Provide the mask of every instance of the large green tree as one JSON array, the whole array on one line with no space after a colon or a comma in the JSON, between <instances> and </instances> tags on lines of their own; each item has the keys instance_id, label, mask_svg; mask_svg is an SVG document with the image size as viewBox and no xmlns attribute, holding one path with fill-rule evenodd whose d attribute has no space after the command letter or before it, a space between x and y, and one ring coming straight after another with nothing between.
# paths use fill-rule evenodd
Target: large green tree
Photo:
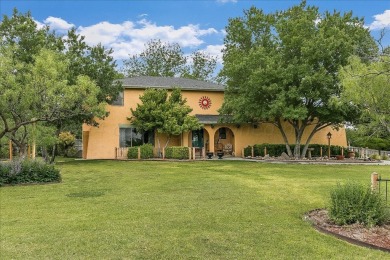
<instances>
[{"instance_id":1,"label":"large green tree","mask_svg":"<svg viewBox=\"0 0 390 260\"><path fill-rule=\"evenodd\" d=\"M180 88L174 88L170 94L169 94L167 89L145 89L144 95L140 96L141 104L137 104L137 108L135 110L131 109L132 117L128 118L138 131L144 132L149 131L156 131L161 134L167 134L167 140L163 148L167 147L172 136L179 135L184 132L201 128L201 125L196 117L188 114L193 110L190 106L186 104L187 100L182 97ZM160 140L157 134L158 147L161 150Z\"/></svg>"},{"instance_id":2,"label":"large green tree","mask_svg":"<svg viewBox=\"0 0 390 260\"><path fill-rule=\"evenodd\" d=\"M383 53L371 61L367 62L363 62L360 58L355 56L350 58L348 65L341 70L340 75L344 88L344 93L343 98L345 98L347 102L351 102L361 107L363 111L362 119L358 125L358 127L364 128L368 131L375 128L377 133L382 131L387 132L387 135L390 136L390 55Z\"/></svg>"},{"instance_id":3,"label":"large green tree","mask_svg":"<svg viewBox=\"0 0 390 260\"><path fill-rule=\"evenodd\" d=\"M85 42L83 36L77 35L74 29L70 30L65 37L58 35L51 31L49 27L38 28L30 13L22 14L15 9L12 17L4 16L0 24L1 71L0 104L1 109L0 114L0 138L6 135L13 140L14 144L21 145L17 136L25 136L19 132L27 131L26 125L44 121L56 126L59 132L68 125L80 125L84 122L96 125L95 118L102 118L102 104L109 103L114 100L121 89L121 83L117 80L120 74L115 70L116 65L111 55L113 50L106 50L102 45L88 46ZM46 89L57 88L60 84L63 89L56 92L48 91L41 97L40 88L32 85L39 78ZM48 58L47 64L40 64L41 58ZM65 96L64 92L68 94L73 93L76 97ZM58 106L53 106L52 101L58 101ZM38 69L43 72L48 74L37 74ZM53 64L52 61L62 63L62 65ZM90 104L92 98L98 103ZM55 74L61 72L61 76ZM100 104L96 110L96 104ZM66 105L63 101L69 102Z\"/></svg>"},{"instance_id":4,"label":"large green tree","mask_svg":"<svg viewBox=\"0 0 390 260\"><path fill-rule=\"evenodd\" d=\"M34 64L28 64L14 60L12 51L6 49L0 52L0 64L2 65L0 71L0 139L6 135L24 152L24 146L27 144L24 142L27 129L26 126L36 123L43 122L51 123L69 119L85 115L86 119L92 115L103 119L106 115L105 106L106 102L100 102L97 98L100 90L96 85L96 83L87 76L79 75L73 84L68 81L69 72L69 62L64 54L56 52L51 50L41 49L38 54L33 56L34 60ZM24 137L18 140L18 136Z\"/></svg>"},{"instance_id":5,"label":"large green tree","mask_svg":"<svg viewBox=\"0 0 390 260\"><path fill-rule=\"evenodd\" d=\"M133 55L123 62L123 71L125 75L129 77L140 76L151 76L174 77L180 77L212 81L214 72L216 67L216 58L202 51L194 51L189 57L185 56L179 44L177 43L165 43L160 40L152 40L145 44L145 49L139 54Z\"/></svg>"},{"instance_id":6,"label":"large green tree","mask_svg":"<svg viewBox=\"0 0 390 260\"><path fill-rule=\"evenodd\" d=\"M220 75L225 78L227 86L225 94L225 100L220 113L229 116L234 122L266 122L274 124L279 130L285 142L288 154L295 157L303 157L314 134L327 126L340 127L345 120L357 117L357 110L355 105L340 100L341 86L338 77L338 71L340 66L346 65L350 55L355 54L365 59L375 51L375 44L368 31L364 26L363 20L355 17L350 13L341 14L337 12L320 14L317 7L308 6L303 2L284 11L268 14L254 7L246 11L243 17L230 19L226 29L225 48L223 52L224 66ZM295 134L294 139L289 139L285 131L289 124L294 130ZM301 153L302 135L307 132L309 138L304 141L304 148ZM294 154L290 148L289 143L296 143Z\"/></svg>"}]
</instances>

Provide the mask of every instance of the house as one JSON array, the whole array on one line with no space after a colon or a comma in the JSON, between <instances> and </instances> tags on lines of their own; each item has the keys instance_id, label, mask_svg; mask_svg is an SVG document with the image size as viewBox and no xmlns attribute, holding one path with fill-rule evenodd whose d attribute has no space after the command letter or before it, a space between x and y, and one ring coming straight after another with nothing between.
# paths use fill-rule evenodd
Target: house
<instances>
[{"instance_id":1,"label":"house","mask_svg":"<svg viewBox=\"0 0 390 260\"><path fill-rule=\"evenodd\" d=\"M283 144L283 139L278 129L270 123L252 124L234 124L220 123L218 110L222 105L224 97L224 86L218 84L190 79L142 76L122 79L124 90L116 101L108 107L109 117L99 121L99 127L83 125L83 159L115 159L118 155L118 149L130 146L135 146L145 143L151 143L157 146L154 142L157 133L152 132L144 133L138 133L132 126L127 118L131 116L130 108L135 109L140 97L146 88L158 88L171 89L175 87L180 87L182 91L182 96L187 99L187 104L193 108L192 114L197 116L200 122L205 126L200 130L187 132L173 138L169 141L169 146L178 146L202 148L206 151L215 152L220 151L233 156L242 156L242 150L249 145L265 143ZM312 139L311 143L328 145L327 133L332 132L332 145L347 146L345 129L334 130L329 127L318 132ZM294 131L292 127L286 124L286 133L290 140L294 141ZM165 143L164 136L160 136L161 143ZM302 140L306 142L307 131Z\"/></svg>"}]
</instances>

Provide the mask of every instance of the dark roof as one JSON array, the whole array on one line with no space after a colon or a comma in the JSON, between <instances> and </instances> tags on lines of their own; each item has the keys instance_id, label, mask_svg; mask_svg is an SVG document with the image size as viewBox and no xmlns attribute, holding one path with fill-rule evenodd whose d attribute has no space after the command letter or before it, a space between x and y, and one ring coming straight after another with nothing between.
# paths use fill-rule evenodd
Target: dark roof
<instances>
[{"instance_id":1,"label":"dark roof","mask_svg":"<svg viewBox=\"0 0 390 260\"><path fill-rule=\"evenodd\" d=\"M224 91L224 86L222 85L198 80L182 78L164 77L141 76L137 77L125 78L120 80L122 83L124 88L161 88L170 89L174 87L179 87L183 90L191 90L214 91Z\"/></svg>"}]
</instances>

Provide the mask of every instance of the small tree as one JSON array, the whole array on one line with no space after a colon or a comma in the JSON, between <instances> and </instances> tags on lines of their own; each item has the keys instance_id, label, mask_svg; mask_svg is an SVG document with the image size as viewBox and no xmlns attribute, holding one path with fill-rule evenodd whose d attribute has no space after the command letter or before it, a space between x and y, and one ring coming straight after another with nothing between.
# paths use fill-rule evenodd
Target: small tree
<instances>
[{"instance_id":1,"label":"small tree","mask_svg":"<svg viewBox=\"0 0 390 260\"><path fill-rule=\"evenodd\" d=\"M201 125L196 117L188 114L193 110L186 103L186 99L183 99L179 88L174 88L170 96L168 96L168 90L164 89L146 89L144 95L140 96L141 104L137 104L137 108L135 110L131 109L132 117L128 118L139 132L154 130L158 133L167 135L167 140L164 146L165 149L168 145L170 140L173 135L178 135L184 132L201 128ZM161 150L159 136L157 135L158 148Z\"/></svg>"}]
</instances>

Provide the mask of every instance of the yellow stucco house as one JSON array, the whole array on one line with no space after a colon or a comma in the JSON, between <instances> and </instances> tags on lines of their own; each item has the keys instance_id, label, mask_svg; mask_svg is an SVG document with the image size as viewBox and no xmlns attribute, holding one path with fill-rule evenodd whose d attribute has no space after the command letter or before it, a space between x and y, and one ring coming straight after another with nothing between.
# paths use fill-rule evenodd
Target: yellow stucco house
<instances>
[{"instance_id":1,"label":"yellow stucco house","mask_svg":"<svg viewBox=\"0 0 390 260\"><path fill-rule=\"evenodd\" d=\"M232 156L242 156L242 150L249 145L268 143L280 144L284 143L279 130L271 124L264 123L256 125L250 124L227 124L219 123L218 109L222 106L224 95L224 86L212 83L190 79L142 76L140 77L126 78L122 80L124 91L114 103L107 108L110 114L105 120L99 120L99 127L83 125L83 159L112 159L126 156L120 153L121 149L125 147L139 145L143 143L154 143L156 133L148 133L140 134L133 128L127 118L131 116L130 108L135 109L140 97L146 88L158 88L171 89L175 87L180 87L182 91L182 96L187 99L187 104L193 108L192 114L197 116L200 122L204 125L203 129L184 133L171 139L168 146L179 146L203 148L203 150L212 152L221 151ZM311 143L328 145L327 132L332 132L332 145L347 146L345 129L334 130L329 127L322 130L313 137ZM286 125L286 130L289 140L293 141L293 128ZM164 136L160 136L160 141L164 143ZM305 141L307 137L306 133L301 141Z\"/></svg>"}]
</instances>

